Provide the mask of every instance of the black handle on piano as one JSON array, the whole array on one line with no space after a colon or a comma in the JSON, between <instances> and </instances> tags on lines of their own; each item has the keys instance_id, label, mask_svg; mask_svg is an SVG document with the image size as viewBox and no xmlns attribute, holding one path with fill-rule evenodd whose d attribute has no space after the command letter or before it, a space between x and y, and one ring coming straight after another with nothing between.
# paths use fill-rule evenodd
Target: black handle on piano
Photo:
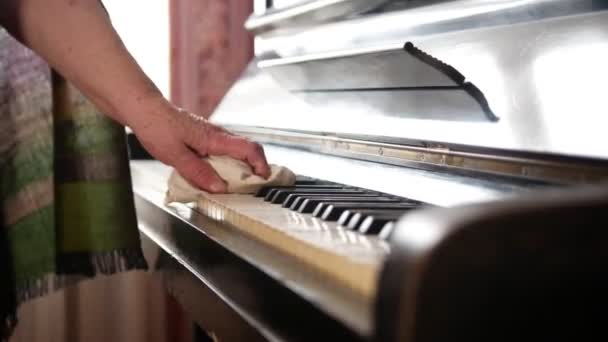
<instances>
[{"instance_id":1,"label":"black handle on piano","mask_svg":"<svg viewBox=\"0 0 608 342\"><path fill-rule=\"evenodd\" d=\"M580 341L582 335L593 334L600 336L599 340L606 340L606 310L608 306L608 187L553 191L514 200L449 209L433 209L412 214L399 222L392 239L393 249L382 273L376 311L375 338L380 341L463 341L527 340L544 341L567 337Z\"/></svg>"},{"instance_id":2,"label":"black handle on piano","mask_svg":"<svg viewBox=\"0 0 608 342\"><path fill-rule=\"evenodd\" d=\"M481 90L471 82L466 82L466 78L462 73L452 66L425 52L415 46L410 42L405 42L403 49L408 53L422 62L427 64L432 67L441 72L453 81L477 102L488 119L493 122L499 121L499 118L492 110L487 99Z\"/></svg>"}]
</instances>

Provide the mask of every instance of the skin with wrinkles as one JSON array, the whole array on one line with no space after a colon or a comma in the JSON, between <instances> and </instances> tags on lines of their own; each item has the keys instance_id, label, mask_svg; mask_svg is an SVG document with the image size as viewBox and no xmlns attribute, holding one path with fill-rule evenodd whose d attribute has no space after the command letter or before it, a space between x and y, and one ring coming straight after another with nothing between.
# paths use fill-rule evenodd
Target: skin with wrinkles
<instances>
[{"instance_id":1,"label":"skin with wrinkles","mask_svg":"<svg viewBox=\"0 0 608 342\"><path fill-rule=\"evenodd\" d=\"M257 144L210 123L201 117L178 108L166 100L133 59L113 28L107 15L98 0L0 0L0 23L16 38L35 51L53 67L76 86L107 115L118 122L131 128L148 151L160 161L176 168L180 174L194 185L211 192L226 192L226 185L210 165L199 157L210 155L226 155L249 163L256 174L266 178L270 172L262 147Z\"/></svg>"}]
</instances>

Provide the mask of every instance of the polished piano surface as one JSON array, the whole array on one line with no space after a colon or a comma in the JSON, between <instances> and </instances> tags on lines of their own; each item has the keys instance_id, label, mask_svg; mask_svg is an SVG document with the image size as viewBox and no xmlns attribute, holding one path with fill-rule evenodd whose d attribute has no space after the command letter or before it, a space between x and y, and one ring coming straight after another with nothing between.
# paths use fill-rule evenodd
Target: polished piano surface
<instances>
[{"instance_id":1,"label":"polished piano surface","mask_svg":"<svg viewBox=\"0 0 608 342\"><path fill-rule=\"evenodd\" d=\"M190 204L164 203L170 168L155 161L132 160L132 174L140 231L166 253L158 266L166 275L168 289L201 326L228 340L345 340L424 341L476 339L536 340L604 332L608 263L608 141L605 131L608 115L601 84L608 78L608 5L601 1L405 1L301 1L258 1L246 27L255 34L256 57L213 115L211 120L263 144L269 161L289 167L299 176L294 187L263 188L258 194L207 194ZM213 324L215 312L230 312L230 323Z\"/></svg>"}]
</instances>

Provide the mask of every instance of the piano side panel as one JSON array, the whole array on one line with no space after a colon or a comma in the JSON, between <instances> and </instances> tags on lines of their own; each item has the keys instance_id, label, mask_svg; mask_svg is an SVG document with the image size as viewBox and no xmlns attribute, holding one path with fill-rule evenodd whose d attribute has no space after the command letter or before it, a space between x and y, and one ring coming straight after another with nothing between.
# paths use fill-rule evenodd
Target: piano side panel
<instances>
[{"instance_id":1,"label":"piano side panel","mask_svg":"<svg viewBox=\"0 0 608 342\"><path fill-rule=\"evenodd\" d=\"M376 311L376 332L378 340L387 341L503 340L534 341L562 339L581 340L592 335L595 340L605 340L608 320L604 310L608 305L608 248L608 188L604 186L545 192L519 199L458 208L423 211L407 216L398 224L393 239L393 251L383 273Z\"/></svg>"}]
</instances>

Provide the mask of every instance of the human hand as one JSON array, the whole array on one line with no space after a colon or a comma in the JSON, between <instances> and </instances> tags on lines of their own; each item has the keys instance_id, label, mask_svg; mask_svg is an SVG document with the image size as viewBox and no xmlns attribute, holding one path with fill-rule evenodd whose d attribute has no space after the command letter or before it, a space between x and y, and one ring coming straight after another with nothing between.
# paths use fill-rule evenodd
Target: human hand
<instances>
[{"instance_id":1,"label":"human hand","mask_svg":"<svg viewBox=\"0 0 608 342\"><path fill-rule=\"evenodd\" d=\"M204 190L216 193L226 192L226 184L209 164L200 158L209 155L227 155L233 158L244 161L250 165L256 174L265 178L270 175L270 170L265 157L263 149L260 145L240 136L232 134L226 130L210 123L205 119L178 108L165 101L158 101L156 105L148 106L146 114L138 116L138 120L129 124L142 144L150 154L160 161L176 168L179 173L192 184Z\"/></svg>"}]
</instances>

